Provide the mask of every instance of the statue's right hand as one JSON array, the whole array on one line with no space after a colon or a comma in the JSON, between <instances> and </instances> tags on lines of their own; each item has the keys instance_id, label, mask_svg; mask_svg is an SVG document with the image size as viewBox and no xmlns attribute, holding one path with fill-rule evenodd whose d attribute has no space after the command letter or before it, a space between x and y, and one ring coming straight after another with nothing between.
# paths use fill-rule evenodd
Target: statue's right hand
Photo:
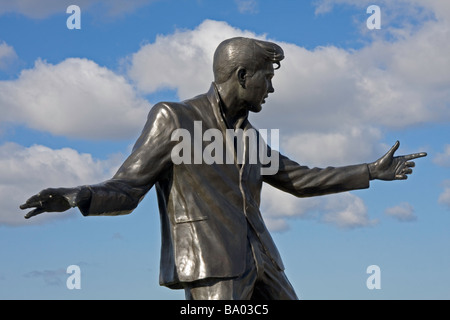
<instances>
[{"instance_id":1,"label":"statue's right hand","mask_svg":"<svg viewBox=\"0 0 450 320\"><path fill-rule=\"evenodd\" d=\"M20 209L36 208L25 215L25 219L28 219L32 217L40 214L44 212L62 212L67 210L72 207L70 206L68 195L74 192L74 189L68 188L49 188L43 190L39 193L29 198L25 203L20 206Z\"/></svg>"}]
</instances>

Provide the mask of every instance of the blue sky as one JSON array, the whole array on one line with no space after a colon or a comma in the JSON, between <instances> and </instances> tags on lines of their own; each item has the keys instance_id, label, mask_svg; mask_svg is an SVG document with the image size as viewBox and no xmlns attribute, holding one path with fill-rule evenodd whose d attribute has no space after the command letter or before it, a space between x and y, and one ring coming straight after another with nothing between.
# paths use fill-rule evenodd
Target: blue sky
<instances>
[{"instance_id":1,"label":"blue sky","mask_svg":"<svg viewBox=\"0 0 450 320\"><path fill-rule=\"evenodd\" d=\"M354 0L274 1L137 0L21 1L0 3L0 299L184 299L184 293L159 286L160 227L155 191L151 190L137 209L130 215L118 217L83 217L75 208L63 214L48 214L25 220L18 206L33 194L47 187L73 186L101 182L111 177L128 154L144 123L149 109L158 101L184 99L207 91L212 80L212 53L220 41L232 36L243 35L276 41L285 49L286 57L273 80L275 90L260 114L252 114L250 119L258 128L280 129L280 150L299 162L309 166L337 166L375 161L398 140L402 142L398 154L427 151L428 157L417 160L413 175L406 181L372 182L370 189L312 199L298 199L267 187L263 189L262 212L284 260L287 275L302 299L450 299L450 293L450 86L450 3L445 0L358 1ZM75 3L81 8L81 30L68 30L66 7ZM368 30L366 8L372 4L381 7L381 30ZM377 264L381 271L381 290L368 290L366 267ZM68 290L66 268L77 264L81 270L81 290Z\"/></svg>"}]
</instances>

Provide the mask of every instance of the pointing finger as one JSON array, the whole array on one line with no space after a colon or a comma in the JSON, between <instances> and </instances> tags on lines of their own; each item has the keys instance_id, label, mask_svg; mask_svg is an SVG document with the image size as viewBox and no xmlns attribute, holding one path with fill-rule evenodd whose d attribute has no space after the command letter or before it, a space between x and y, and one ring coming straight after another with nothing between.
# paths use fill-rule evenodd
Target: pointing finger
<instances>
[{"instance_id":1,"label":"pointing finger","mask_svg":"<svg viewBox=\"0 0 450 320\"><path fill-rule=\"evenodd\" d=\"M25 203L25 204L20 205L20 207L19 208L23 210L26 209L30 208L32 206L29 206L29 205Z\"/></svg>"},{"instance_id":2,"label":"pointing finger","mask_svg":"<svg viewBox=\"0 0 450 320\"><path fill-rule=\"evenodd\" d=\"M52 198L53 197L54 189L49 188L44 190L43 190L37 194L32 196L26 202L20 206L20 209L25 209L37 207L42 207L42 203Z\"/></svg>"},{"instance_id":3,"label":"pointing finger","mask_svg":"<svg viewBox=\"0 0 450 320\"><path fill-rule=\"evenodd\" d=\"M421 153L416 153L408 155L405 155L404 157L406 161L414 159L423 157L427 156L427 153L425 152L419 152Z\"/></svg>"},{"instance_id":4,"label":"pointing finger","mask_svg":"<svg viewBox=\"0 0 450 320\"><path fill-rule=\"evenodd\" d=\"M30 208L37 207L41 206L42 202L40 195L40 193L29 198L25 203L20 206L20 209L26 209Z\"/></svg>"}]
</instances>

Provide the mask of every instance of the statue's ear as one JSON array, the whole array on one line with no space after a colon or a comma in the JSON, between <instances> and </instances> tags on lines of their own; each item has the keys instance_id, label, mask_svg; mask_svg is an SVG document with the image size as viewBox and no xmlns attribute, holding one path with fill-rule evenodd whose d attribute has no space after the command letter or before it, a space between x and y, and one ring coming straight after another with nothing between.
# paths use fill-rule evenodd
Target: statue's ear
<instances>
[{"instance_id":1,"label":"statue's ear","mask_svg":"<svg viewBox=\"0 0 450 320\"><path fill-rule=\"evenodd\" d=\"M241 86L241 87L245 89L246 87L246 80L247 70L243 68L239 68L237 71L237 76L239 83Z\"/></svg>"}]
</instances>

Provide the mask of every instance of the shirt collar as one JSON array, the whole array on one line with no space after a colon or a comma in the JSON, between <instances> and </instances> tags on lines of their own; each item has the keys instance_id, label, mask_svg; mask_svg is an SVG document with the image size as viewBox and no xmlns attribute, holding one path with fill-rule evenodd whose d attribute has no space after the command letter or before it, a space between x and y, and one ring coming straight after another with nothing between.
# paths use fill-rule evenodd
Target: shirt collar
<instances>
[{"instance_id":1,"label":"shirt collar","mask_svg":"<svg viewBox=\"0 0 450 320\"><path fill-rule=\"evenodd\" d=\"M218 91L216 84L213 82L207 94L207 96L213 107L213 110L216 117L218 121L224 125L227 129L235 129L228 125L223 108L223 104ZM238 123L240 123L239 128L245 129L247 127L248 121L248 112L246 112L246 114L240 119L239 119Z\"/></svg>"}]
</instances>

